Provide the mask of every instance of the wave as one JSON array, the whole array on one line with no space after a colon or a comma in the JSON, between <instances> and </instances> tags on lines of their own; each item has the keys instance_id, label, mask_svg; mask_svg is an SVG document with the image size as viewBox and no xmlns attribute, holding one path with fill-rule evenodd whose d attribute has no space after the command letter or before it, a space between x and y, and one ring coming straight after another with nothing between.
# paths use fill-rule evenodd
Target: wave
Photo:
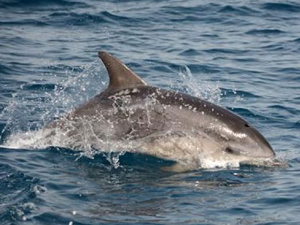
<instances>
[{"instance_id":1,"label":"wave","mask_svg":"<svg viewBox=\"0 0 300 225\"><path fill-rule=\"evenodd\" d=\"M198 12L202 12L203 14L204 15L209 13L210 12L215 10L215 9L220 7L220 5L218 4L210 4L212 3L208 4L192 6L186 7L188 6L182 7L184 6L162 6L160 10L165 13L172 14L172 15L193 14Z\"/></svg>"},{"instance_id":2,"label":"wave","mask_svg":"<svg viewBox=\"0 0 300 225\"><path fill-rule=\"evenodd\" d=\"M277 72L282 73L296 74L300 74L300 68L298 67L299 68L287 67L286 68L282 68L277 70ZM289 78L290 77L286 78L289 79Z\"/></svg>"},{"instance_id":3,"label":"wave","mask_svg":"<svg viewBox=\"0 0 300 225\"><path fill-rule=\"evenodd\" d=\"M217 12L224 13L228 13L241 16L253 16L258 13L260 12L258 11L246 6L235 7L231 5L227 5L223 7Z\"/></svg>"},{"instance_id":4,"label":"wave","mask_svg":"<svg viewBox=\"0 0 300 225\"><path fill-rule=\"evenodd\" d=\"M256 113L251 110L243 108L241 108L235 107L237 108L228 107L228 109L240 115L244 118L254 118L255 120L259 120L263 122L268 121L268 123L277 122L272 117L261 114Z\"/></svg>"},{"instance_id":5,"label":"wave","mask_svg":"<svg viewBox=\"0 0 300 225\"><path fill-rule=\"evenodd\" d=\"M232 97L240 96L240 97L248 99L254 98L255 99L261 98L261 96L256 95L252 93L240 90L235 90L223 88L221 88L222 96L226 96L227 98Z\"/></svg>"},{"instance_id":6,"label":"wave","mask_svg":"<svg viewBox=\"0 0 300 225\"><path fill-rule=\"evenodd\" d=\"M253 35L276 35L285 33L285 32L279 29L254 29L247 31L246 34Z\"/></svg>"},{"instance_id":7,"label":"wave","mask_svg":"<svg viewBox=\"0 0 300 225\"><path fill-rule=\"evenodd\" d=\"M89 5L85 3L77 1L65 0L11 0L13 1L7 0L3 0L5 1L1 1L0 6L3 8L14 8L18 7L23 8L23 9L27 7L34 8L43 6L50 7L56 6L79 7L89 7Z\"/></svg>"},{"instance_id":8,"label":"wave","mask_svg":"<svg viewBox=\"0 0 300 225\"><path fill-rule=\"evenodd\" d=\"M249 50L232 49L219 48L214 48L210 49L207 49L203 51L209 53L214 54L218 54L216 53L225 54L245 54L249 52Z\"/></svg>"},{"instance_id":9,"label":"wave","mask_svg":"<svg viewBox=\"0 0 300 225\"><path fill-rule=\"evenodd\" d=\"M19 219L21 220L25 213L20 213L24 211L30 212L30 208L33 204L29 205L24 203L35 197L34 192L34 187L37 183L37 179L27 175L6 164L1 163L0 166L1 173L0 180L0 187L1 193L0 197L2 206L0 209L0 220L4 221L8 219L14 220Z\"/></svg>"},{"instance_id":10,"label":"wave","mask_svg":"<svg viewBox=\"0 0 300 225\"><path fill-rule=\"evenodd\" d=\"M262 5L262 8L266 10L278 11L293 12L300 12L300 5L296 3L266 3Z\"/></svg>"},{"instance_id":11,"label":"wave","mask_svg":"<svg viewBox=\"0 0 300 225\"><path fill-rule=\"evenodd\" d=\"M22 20L10 21L0 21L0 26L8 26L15 25L19 26L20 25L31 26L35 26L39 27L40 25L40 27L49 25L48 23L34 19L20 19Z\"/></svg>"},{"instance_id":12,"label":"wave","mask_svg":"<svg viewBox=\"0 0 300 225\"><path fill-rule=\"evenodd\" d=\"M294 42L300 43L300 38L295 38L297 39L291 40Z\"/></svg>"},{"instance_id":13,"label":"wave","mask_svg":"<svg viewBox=\"0 0 300 225\"><path fill-rule=\"evenodd\" d=\"M11 68L11 67L3 65L4 64L0 64L0 73L3 74L9 75L13 73L14 69Z\"/></svg>"},{"instance_id":14,"label":"wave","mask_svg":"<svg viewBox=\"0 0 300 225\"><path fill-rule=\"evenodd\" d=\"M106 11L102 11L102 12L95 14L86 13L66 12L57 12L49 14L47 17L43 18L43 21L48 24L65 26L66 24L76 26L89 26L95 24L112 24L110 25L122 23L123 24L135 26L139 23L145 21L145 19L139 18L122 16Z\"/></svg>"}]
</instances>

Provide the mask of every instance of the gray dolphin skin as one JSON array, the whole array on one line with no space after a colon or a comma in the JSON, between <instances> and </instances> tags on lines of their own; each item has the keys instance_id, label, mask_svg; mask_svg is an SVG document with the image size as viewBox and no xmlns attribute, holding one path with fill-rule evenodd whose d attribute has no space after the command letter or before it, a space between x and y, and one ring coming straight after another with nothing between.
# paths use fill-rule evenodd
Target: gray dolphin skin
<instances>
[{"instance_id":1,"label":"gray dolphin skin","mask_svg":"<svg viewBox=\"0 0 300 225\"><path fill-rule=\"evenodd\" d=\"M274 159L275 153L270 145L263 135L241 118L230 111L207 101L182 93L149 86L137 75L116 58L106 52L100 51L99 56L108 71L109 79L109 85L107 89L70 113L44 128L49 131L48 136L52 139L51 144L75 149L86 150L97 149L103 151L125 151L147 154L177 162L170 170L181 171L205 168L209 164L238 166L241 162L257 162Z\"/></svg>"}]
</instances>

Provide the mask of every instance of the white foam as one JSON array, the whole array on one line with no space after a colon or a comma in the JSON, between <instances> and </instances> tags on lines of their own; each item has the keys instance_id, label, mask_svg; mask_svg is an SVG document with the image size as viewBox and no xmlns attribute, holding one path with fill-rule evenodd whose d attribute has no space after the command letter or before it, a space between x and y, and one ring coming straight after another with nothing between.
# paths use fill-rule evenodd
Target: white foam
<instances>
[{"instance_id":1,"label":"white foam","mask_svg":"<svg viewBox=\"0 0 300 225\"><path fill-rule=\"evenodd\" d=\"M31 131L16 133L9 136L2 146L6 148L19 149L41 149L49 147L49 144L44 141L45 135L44 131L40 130L41 131Z\"/></svg>"}]
</instances>

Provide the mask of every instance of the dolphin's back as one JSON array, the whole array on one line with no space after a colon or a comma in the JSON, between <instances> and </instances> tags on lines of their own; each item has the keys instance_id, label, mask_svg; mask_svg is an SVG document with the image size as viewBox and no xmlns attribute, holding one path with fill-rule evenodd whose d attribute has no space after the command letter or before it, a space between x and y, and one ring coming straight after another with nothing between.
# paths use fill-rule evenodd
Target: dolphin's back
<instances>
[{"instance_id":1,"label":"dolphin's back","mask_svg":"<svg viewBox=\"0 0 300 225\"><path fill-rule=\"evenodd\" d=\"M109 120L115 131L114 139L132 139L144 137L158 133L166 133L179 132L200 129L204 127L208 129L211 125L216 123L216 121L229 123L232 119L232 126L236 126L241 122L246 124L246 121L227 110L207 101L185 94L149 86L142 86L134 88L128 88L117 91L112 91L101 93L83 105L72 112L68 118L73 118L94 117L104 121L101 123L107 123Z\"/></svg>"}]
</instances>

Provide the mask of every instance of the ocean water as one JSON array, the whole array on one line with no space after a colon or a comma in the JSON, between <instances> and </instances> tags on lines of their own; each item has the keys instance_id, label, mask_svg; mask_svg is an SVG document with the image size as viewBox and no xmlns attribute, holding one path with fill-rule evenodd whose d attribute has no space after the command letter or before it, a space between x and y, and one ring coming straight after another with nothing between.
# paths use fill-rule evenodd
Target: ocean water
<instances>
[{"instance_id":1,"label":"ocean water","mask_svg":"<svg viewBox=\"0 0 300 225\"><path fill-rule=\"evenodd\" d=\"M64 224L68 225L97 224L248 224L300 224L300 31L300 5L299 1L275 0L230 0L226 1L210 0L146 0L85 0L0 0L0 146L0 224ZM275 150L279 159L285 162L290 166L277 168L242 166L238 168L211 168L182 173L163 172L160 168L174 163L149 156L127 153L101 153L87 156L73 150L53 147L41 148L23 148L28 141L28 132L36 130L67 112L104 90L108 80L106 71L97 56L99 50L110 52L122 60L149 84L163 88L177 90L204 98L229 109L245 118L267 138ZM14 150L5 146L5 140L13 136Z\"/></svg>"}]
</instances>

